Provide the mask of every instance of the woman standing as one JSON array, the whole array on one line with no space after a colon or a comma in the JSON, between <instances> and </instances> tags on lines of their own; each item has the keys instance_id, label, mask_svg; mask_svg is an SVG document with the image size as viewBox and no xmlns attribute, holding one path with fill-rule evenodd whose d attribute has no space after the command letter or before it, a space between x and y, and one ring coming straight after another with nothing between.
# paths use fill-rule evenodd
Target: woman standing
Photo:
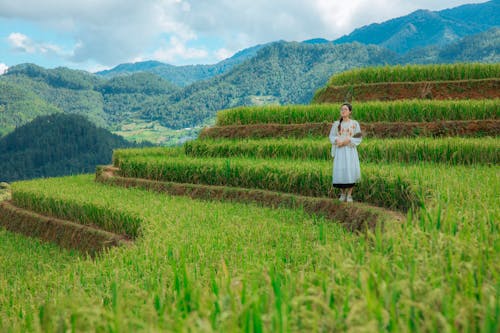
<instances>
[{"instance_id":1,"label":"woman standing","mask_svg":"<svg viewBox=\"0 0 500 333\"><path fill-rule=\"evenodd\" d=\"M334 187L341 189L340 201L353 202L352 195L354 186L361 178L359 158L358 157L357 147L362 141L360 125L357 121L351 119L352 107L350 103L343 103L340 109L341 117L339 121L335 121L330 131L329 138L332 144L332 155L334 155L333 176L332 183Z\"/></svg>"}]
</instances>

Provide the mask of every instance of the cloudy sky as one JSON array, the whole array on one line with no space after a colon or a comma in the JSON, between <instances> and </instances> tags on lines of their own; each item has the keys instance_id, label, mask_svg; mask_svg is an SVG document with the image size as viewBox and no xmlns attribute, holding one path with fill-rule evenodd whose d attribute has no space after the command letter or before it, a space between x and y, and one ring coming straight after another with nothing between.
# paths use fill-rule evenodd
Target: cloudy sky
<instances>
[{"instance_id":1,"label":"cloudy sky","mask_svg":"<svg viewBox=\"0 0 500 333\"><path fill-rule=\"evenodd\" d=\"M157 60L175 65L196 64L211 64L232 56L235 52L254 45L278 40L299 41L314 38L336 39L359 27L406 15L418 9L439 10L469 3L479 3L487 1L461 0L267 0L69 0L0 0L0 74L6 67L21 63L30 62L49 68L60 66L95 71L113 67L121 63L148 60Z\"/></svg>"}]
</instances>

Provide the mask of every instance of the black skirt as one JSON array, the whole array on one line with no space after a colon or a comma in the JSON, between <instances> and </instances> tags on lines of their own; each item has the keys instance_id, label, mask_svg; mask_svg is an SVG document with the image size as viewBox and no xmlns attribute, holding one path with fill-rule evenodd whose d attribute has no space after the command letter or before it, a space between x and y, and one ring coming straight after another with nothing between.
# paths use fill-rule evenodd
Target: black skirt
<instances>
[{"instance_id":1,"label":"black skirt","mask_svg":"<svg viewBox=\"0 0 500 333\"><path fill-rule=\"evenodd\" d=\"M340 188L344 189L347 188L351 188L355 186L357 184L353 183L349 183L351 184L332 184L332 186L336 188Z\"/></svg>"}]
</instances>

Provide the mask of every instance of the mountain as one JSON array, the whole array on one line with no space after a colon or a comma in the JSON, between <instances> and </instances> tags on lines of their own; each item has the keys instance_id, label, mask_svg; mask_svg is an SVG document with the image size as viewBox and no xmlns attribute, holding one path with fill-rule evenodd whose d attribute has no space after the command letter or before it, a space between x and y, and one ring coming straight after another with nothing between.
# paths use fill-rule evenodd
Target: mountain
<instances>
[{"instance_id":1,"label":"mountain","mask_svg":"<svg viewBox=\"0 0 500 333\"><path fill-rule=\"evenodd\" d=\"M479 62L496 63L500 62L500 27L496 27L472 36L467 36L460 40L444 46L430 46L423 48L417 48L402 56L401 63L418 63L423 64L440 63L463 62Z\"/></svg>"},{"instance_id":2,"label":"mountain","mask_svg":"<svg viewBox=\"0 0 500 333\"><path fill-rule=\"evenodd\" d=\"M213 65L197 65L175 66L156 61L148 61L133 63L121 64L109 70L100 71L95 73L100 76L108 78L123 75L128 75L139 72L147 72L155 74L172 83L180 87L184 87L195 82L212 78L212 77L226 73L234 67L248 59L252 58L264 45L257 45L252 47L242 50L231 57Z\"/></svg>"},{"instance_id":3,"label":"mountain","mask_svg":"<svg viewBox=\"0 0 500 333\"><path fill-rule=\"evenodd\" d=\"M111 163L112 149L137 146L104 129L97 127L82 116L74 115L54 114L39 117L0 139L0 181L12 181L24 179L94 172L97 165Z\"/></svg>"},{"instance_id":4,"label":"mountain","mask_svg":"<svg viewBox=\"0 0 500 333\"><path fill-rule=\"evenodd\" d=\"M9 68L8 72L0 77L0 84L7 84L17 87L24 99L34 101L30 104L37 104L37 98L55 109L48 111L39 107L27 107L21 110L14 103L16 99L10 98L5 99L4 104L7 109L21 111L25 116L20 119L11 112L4 113L5 121L0 114L0 132L4 127L8 127L5 131L13 129L12 122L19 126L35 118L37 113L46 114L61 111L70 114L77 114L84 115L97 125L112 130L120 130L123 122L129 123L140 120L136 118L137 112L146 108L146 105L154 105L156 100L163 100L164 96L172 93L180 89L169 82L154 74L145 72L105 79L101 77L87 72L65 69L47 69L31 64L22 64Z\"/></svg>"},{"instance_id":5,"label":"mountain","mask_svg":"<svg viewBox=\"0 0 500 333\"><path fill-rule=\"evenodd\" d=\"M110 72L99 75L65 68L47 69L31 64L23 64L9 68L8 72L0 77L0 125L0 134L5 134L40 115L58 112L83 115L97 125L136 141L149 140L164 144L177 144L196 136L200 127L213 122L217 110L246 105L275 104L305 104L310 102L314 92L325 84L331 75L349 69L369 66L418 63L500 62L500 45L499 28L497 27L447 43L415 47L403 54L399 54L381 45L368 45L357 42L339 44L319 38L298 43L281 41L257 46L242 51L230 58L215 65L183 66L177 67L153 61L118 66ZM475 23L479 30L489 25L497 19L484 17L487 10L493 10L498 2L491 1L484 4L461 6L457 8L438 12L419 11L403 19L417 26L419 17L445 17L449 21L472 17L462 23L467 26L483 18L484 24ZM197 82L181 87L155 73L166 69ZM386 29L388 24L396 27L403 17L375 26L387 32L387 36L380 35L382 41L396 30ZM208 71L201 75L201 67ZM195 72L202 76L188 76Z\"/></svg>"},{"instance_id":6,"label":"mountain","mask_svg":"<svg viewBox=\"0 0 500 333\"><path fill-rule=\"evenodd\" d=\"M61 110L66 113L84 115L97 125L138 140L148 139L165 144L171 139L180 142L188 137L196 136L192 128L213 120L218 110L242 105L279 104L305 104L310 102L315 91L326 83L330 75L353 68L391 64L470 62L499 62L499 29L494 28L480 34L466 37L448 45L417 48L403 55L399 55L383 47L353 43L337 44L322 41L310 43L276 42L259 49L256 55L221 75L180 88L152 73L142 72L107 79L97 75L68 70L47 70L34 65L22 65L11 68L7 74L0 76L0 83L14 85L23 91L27 100L33 100L32 105L42 103L53 108L49 111L36 111L50 113ZM18 126L37 116L34 109L26 108L21 112L22 116L6 113L0 126L10 121L10 128L0 128L5 133L12 129L14 123ZM75 82L68 83L69 88L64 87L62 82L70 80L74 76ZM3 102L4 108L12 108L11 103L7 100ZM178 131L186 128L189 133L185 135Z\"/></svg>"},{"instance_id":7,"label":"mountain","mask_svg":"<svg viewBox=\"0 0 500 333\"><path fill-rule=\"evenodd\" d=\"M162 106L158 108L151 108L142 112L144 119L157 119L165 126L169 127L178 126L174 118L181 112L184 116L184 120L191 124L197 124L204 119L213 118L218 110L242 105L277 104L304 104L310 102L315 91L326 83L329 77L334 73L357 67L380 65L397 62L397 55L385 49L375 46L368 46L357 43L338 45L331 43L309 44L294 42L275 42L259 50L255 57L248 60L224 74L209 80L195 83L169 96Z\"/></svg>"},{"instance_id":8,"label":"mountain","mask_svg":"<svg viewBox=\"0 0 500 333\"><path fill-rule=\"evenodd\" d=\"M21 85L9 82L0 81L0 137L12 131L17 127L22 125L38 116L61 112L62 110L44 100L31 90Z\"/></svg>"},{"instance_id":9,"label":"mountain","mask_svg":"<svg viewBox=\"0 0 500 333\"><path fill-rule=\"evenodd\" d=\"M470 4L440 11L418 10L406 16L397 18L381 23L376 23L356 29L351 33L334 41L337 44L352 42L359 42L365 44L372 44L384 47L397 53L403 54L414 48L420 48L432 45L441 46L455 42L466 36L483 32L496 26L500 26L500 1L495 0L479 4Z\"/></svg>"}]
</instances>

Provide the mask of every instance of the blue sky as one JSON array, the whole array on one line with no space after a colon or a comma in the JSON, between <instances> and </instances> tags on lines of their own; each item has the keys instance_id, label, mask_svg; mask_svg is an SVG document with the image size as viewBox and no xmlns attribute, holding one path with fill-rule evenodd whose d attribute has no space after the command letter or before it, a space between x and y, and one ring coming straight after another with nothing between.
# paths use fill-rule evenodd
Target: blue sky
<instances>
[{"instance_id":1,"label":"blue sky","mask_svg":"<svg viewBox=\"0 0 500 333\"><path fill-rule=\"evenodd\" d=\"M238 51L254 45L278 40L299 41L314 38L336 39L359 27L406 15L418 9L440 10L470 3L479 3L487 1L455 0L348 0L238 0L145 0L141 1L121 0L75 0L71 1L49 0L0 0L0 73L10 66L28 62L49 68L63 66L92 72L113 67L121 63L149 60L156 60L175 65L198 64L212 64L229 57Z\"/></svg>"}]
</instances>

